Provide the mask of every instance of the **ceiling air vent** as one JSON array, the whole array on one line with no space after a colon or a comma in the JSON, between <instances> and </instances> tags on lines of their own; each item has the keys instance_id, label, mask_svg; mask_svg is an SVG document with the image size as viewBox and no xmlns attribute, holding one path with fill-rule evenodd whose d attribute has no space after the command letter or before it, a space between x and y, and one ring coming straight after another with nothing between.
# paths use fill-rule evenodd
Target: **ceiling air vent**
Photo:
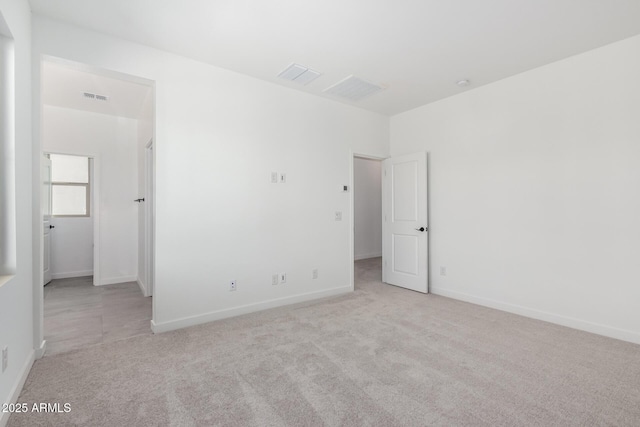
<instances>
[{"instance_id":1,"label":"ceiling air vent","mask_svg":"<svg viewBox=\"0 0 640 427\"><path fill-rule=\"evenodd\" d=\"M322 74L305 66L293 63L280 73L278 77L304 85L309 83L319 77Z\"/></svg>"},{"instance_id":2,"label":"ceiling air vent","mask_svg":"<svg viewBox=\"0 0 640 427\"><path fill-rule=\"evenodd\" d=\"M324 90L325 93L348 99L352 101L358 101L384 89L382 86L370 83L352 75L348 77Z\"/></svg>"},{"instance_id":3,"label":"ceiling air vent","mask_svg":"<svg viewBox=\"0 0 640 427\"><path fill-rule=\"evenodd\" d=\"M109 97L105 95L100 95L88 92L83 92L83 97L88 99L92 99L105 102L109 100Z\"/></svg>"}]
</instances>

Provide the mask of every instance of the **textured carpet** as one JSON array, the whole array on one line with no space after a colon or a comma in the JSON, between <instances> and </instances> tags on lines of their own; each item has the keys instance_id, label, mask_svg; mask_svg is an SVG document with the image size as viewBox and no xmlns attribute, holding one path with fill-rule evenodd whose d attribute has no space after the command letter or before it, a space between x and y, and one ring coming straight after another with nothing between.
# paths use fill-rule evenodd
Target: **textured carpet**
<instances>
[{"instance_id":1,"label":"textured carpet","mask_svg":"<svg viewBox=\"0 0 640 427\"><path fill-rule=\"evenodd\" d=\"M328 426L347 425L404 426L440 425L541 426L640 425L640 346L431 295L424 295L379 283L379 260L357 262L358 288L353 294L234 318L168 333L133 338L43 358L35 363L19 400L25 402L71 403L71 412L13 414L9 426L65 425L102 426L164 425L179 426Z\"/></svg>"}]
</instances>

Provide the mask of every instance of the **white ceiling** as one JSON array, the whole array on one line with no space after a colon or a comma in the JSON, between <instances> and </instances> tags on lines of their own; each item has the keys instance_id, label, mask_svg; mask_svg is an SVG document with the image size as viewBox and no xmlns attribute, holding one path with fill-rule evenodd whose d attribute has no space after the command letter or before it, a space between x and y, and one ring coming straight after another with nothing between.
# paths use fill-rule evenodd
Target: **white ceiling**
<instances>
[{"instance_id":1,"label":"white ceiling","mask_svg":"<svg viewBox=\"0 0 640 427\"><path fill-rule=\"evenodd\" d=\"M86 71L71 66L48 61L44 61L42 68L42 104L74 109L137 119L143 118L144 112L143 108L148 97L152 96L152 90L151 86L119 78L109 77ZM83 92L109 96L108 101L104 102L86 98Z\"/></svg>"},{"instance_id":2,"label":"white ceiling","mask_svg":"<svg viewBox=\"0 0 640 427\"><path fill-rule=\"evenodd\" d=\"M391 115L573 55L640 33L640 0L323 0L319 1L285 0L30 0L34 12L84 27L193 58L274 83L327 97L322 91L351 74L388 88L352 105ZM279 79L277 74L293 61L324 73L306 87ZM455 81L468 78L472 84L466 88L456 86Z\"/></svg>"}]
</instances>

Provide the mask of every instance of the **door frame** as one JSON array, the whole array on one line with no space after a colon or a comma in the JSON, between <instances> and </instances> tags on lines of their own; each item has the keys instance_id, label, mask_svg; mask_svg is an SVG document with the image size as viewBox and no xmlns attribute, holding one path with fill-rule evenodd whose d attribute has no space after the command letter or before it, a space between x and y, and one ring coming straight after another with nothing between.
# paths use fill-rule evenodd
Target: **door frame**
<instances>
[{"instance_id":1,"label":"door frame","mask_svg":"<svg viewBox=\"0 0 640 427\"><path fill-rule=\"evenodd\" d=\"M354 166L355 158L369 159L379 161L381 162L390 156L384 157L353 151L350 148L349 153L349 182L348 186L349 198L349 248L348 252L350 269L350 285L352 292L355 288L355 279L354 275L355 261L355 223L354 180ZM382 175L380 179L382 180Z\"/></svg>"},{"instance_id":2,"label":"door frame","mask_svg":"<svg viewBox=\"0 0 640 427\"><path fill-rule=\"evenodd\" d=\"M154 248L155 236L155 221L153 221L155 214L155 147L153 138L145 145L145 169L144 173L145 179L145 210L144 215L145 239L144 237L145 252L144 256L145 262L145 279L146 283L145 290L145 296L153 296L154 292L155 279L154 275L155 269L155 252Z\"/></svg>"},{"instance_id":3,"label":"door frame","mask_svg":"<svg viewBox=\"0 0 640 427\"><path fill-rule=\"evenodd\" d=\"M41 183L41 204L42 210L41 212L43 229L40 231L43 235L43 275L42 286L46 286L52 279L52 274L50 270L47 276L44 268L48 261L48 269L51 270L51 224L52 202L51 198L52 192L52 185L51 180L52 174L51 169L52 163L49 154L43 153L40 159L41 163L41 175L43 179ZM45 242L46 240L47 226L48 228L49 237L48 260L46 258L47 250ZM46 198L46 205L44 202L44 197L46 190L49 193Z\"/></svg>"},{"instance_id":4,"label":"door frame","mask_svg":"<svg viewBox=\"0 0 640 427\"><path fill-rule=\"evenodd\" d=\"M32 267L33 337L34 359L40 359L46 351L46 342L44 338L44 289L42 285L43 275L43 248L41 198L42 179L40 164L40 157L44 151L42 139L42 122L44 106L42 96L42 69L45 61L59 63L78 69L107 77L118 78L152 87L152 128L153 140L156 141L156 81L151 79L108 69L98 66L46 54L40 53L32 68L32 80L39 83L32 86L32 121L34 125L32 129L32 249ZM97 161L94 165L95 183L95 188L98 189L99 166ZM99 259L99 241L94 240L94 260ZM94 265L94 279L99 273L99 265ZM155 298L152 303L153 310L151 324L155 318ZM97 229L94 225L94 239ZM93 199L97 200L98 196L96 194Z\"/></svg>"}]
</instances>

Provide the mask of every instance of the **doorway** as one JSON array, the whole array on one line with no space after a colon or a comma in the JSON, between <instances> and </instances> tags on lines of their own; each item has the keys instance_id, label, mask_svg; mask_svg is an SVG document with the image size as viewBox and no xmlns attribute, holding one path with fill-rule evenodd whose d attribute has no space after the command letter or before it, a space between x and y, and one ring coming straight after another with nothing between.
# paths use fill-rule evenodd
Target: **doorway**
<instances>
[{"instance_id":1,"label":"doorway","mask_svg":"<svg viewBox=\"0 0 640 427\"><path fill-rule=\"evenodd\" d=\"M380 160L358 157L354 157L354 260L377 258L382 256L382 164Z\"/></svg>"},{"instance_id":2,"label":"doorway","mask_svg":"<svg viewBox=\"0 0 640 427\"><path fill-rule=\"evenodd\" d=\"M381 273L381 282L428 294L429 263L428 242L428 157L426 151L383 159L355 154L351 154L350 180L353 190L351 200L351 210L350 261L354 263L351 283L356 287L356 278L355 269L360 268L359 272L362 277L362 268L371 270L369 279L378 279ZM366 226L374 222L370 218L375 218L375 227ZM379 230L381 234L369 234ZM381 248L379 253L373 248Z\"/></svg>"},{"instance_id":3,"label":"doorway","mask_svg":"<svg viewBox=\"0 0 640 427\"><path fill-rule=\"evenodd\" d=\"M355 155L353 159L353 233L354 286L358 287L365 283L373 281L381 282L382 242L382 159L364 157Z\"/></svg>"},{"instance_id":4,"label":"doorway","mask_svg":"<svg viewBox=\"0 0 640 427\"><path fill-rule=\"evenodd\" d=\"M94 250L95 220L98 216L99 205L94 203L96 191L94 171L95 158L86 155L53 153L45 153L43 160L43 174L45 178L43 188L43 208L44 278L43 282L45 286L54 279L63 279L77 277L97 277L94 273L95 255Z\"/></svg>"},{"instance_id":5,"label":"doorway","mask_svg":"<svg viewBox=\"0 0 640 427\"><path fill-rule=\"evenodd\" d=\"M49 183L52 211L49 236L43 236L41 265L46 276L47 253L51 254L50 270L52 281L35 299L41 298L42 338L49 338L47 354L54 353L151 332L152 303L149 277L153 277L153 266L149 265L147 253L153 253L153 227L148 227L148 217L153 215L153 207L148 207L144 200L151 200L154 186L153 155L149 156L148 142L154 137L154 85L151 81L53 58L44 58L41 63L40 112L40 144L42 151L55 160L84 162L90 178L87 182L68 179L57 180L55 161L52 165L52 179L48 180L43 169L40 182ZM85 209L81 212L56 212L56 200L68 200ZM52 305L74 313L73 319L59 318L49 321L59 310L50 311ZM43 207L47 191L43 185ZM52 325L63 326L54 331ZM43 220L48 217L43 208Z\"/></svg>"}]
</instances>

